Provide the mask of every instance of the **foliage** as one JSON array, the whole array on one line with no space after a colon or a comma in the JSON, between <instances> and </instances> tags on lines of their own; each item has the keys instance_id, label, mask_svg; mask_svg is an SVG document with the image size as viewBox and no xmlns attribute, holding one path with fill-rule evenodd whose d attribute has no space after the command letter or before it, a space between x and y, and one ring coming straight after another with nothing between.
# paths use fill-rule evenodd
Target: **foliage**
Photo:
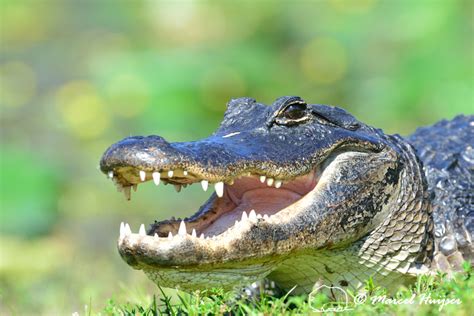
<instances>
[{"instance_id":1,"label":"foliage","mask_svg":"<svg viewBox=\"0 0 474 316\"><path fill-rule=\"evenodd\" d=\"M360 304L349 302L347 311L333 314L350 315L450 315L470 315L474 309L474 303L472 299L474 292L474 283L472 267L467 262L464 272L449 278L444 274L419 276L416 283L408 288L402 288L392 296L386 294L386 290L373 284L372 280L367 280L367 285L362 293L367 293L365 302ZM281 298L270 297L263 294L253 300L235 299L235 295L217 290L213 292L197 292L192 295L177 294L178 300L173 303L172 297L162 292L157 296L153 296L152 301L148 303L140 304L129 303L121 304L113 300L109 300L106 307L98 314L113 315L231 315L294 315L315 313L306 296L285 296ZM346 307L344 303L335 304L342 308ZM459 298L460 304L452 303ZM445 300L446 304L441 303L443 298ZM350 300L355 300L353 294ZM397 303L388 299L395 299ZM380 298L384 298L383 303Z\"/></svg>"}]
</instances>

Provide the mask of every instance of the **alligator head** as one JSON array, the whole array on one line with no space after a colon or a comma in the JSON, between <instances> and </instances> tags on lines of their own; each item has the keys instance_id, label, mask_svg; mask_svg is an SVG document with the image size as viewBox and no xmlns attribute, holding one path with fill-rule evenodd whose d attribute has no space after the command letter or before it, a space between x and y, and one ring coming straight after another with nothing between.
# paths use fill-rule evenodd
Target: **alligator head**
<instances>
[{"instance_id":1,"label":"alligator head","mask_svg":"<svg viewBox=\"0 0 474 316\"><path fill-rule=\"evenodd\" d=\"M422 212L422 186L411 181L418 169L405 163L406 148L397 144L396 138L364 125L342 109L319 104L308 104L299 97L280 97L269 107L249 98L231 99L220 127L209 137L198 141L170 143L158 136L128 137L109 147L99 163L102 169L130 199L131 187L146 182L174 184L178 191L184 186L200 182L204 190L213 185L215 191L195 214L183 220L170 219L153 223L147 231L142 225L138 233L132 233L128 224L121 224L118 248L123 259L134 268L143 270L153 281L162 286L189 290L215 287L232 288L245 285L268 276L286 289L298 284L306 293L318 278L336 282L336 278L350 279L346 272L360 265L369 274L381 270L409 269L420 249L410 250L411 240L425 235L427 219ZM415 232L410 233L395 225L406 215L420 216L423 228L407 226ZM400 203L418 202L400 212ZM395 265L391 259L401 254ZM361 282L369 275L360 275Z\"/></svg>"}]
</instances>

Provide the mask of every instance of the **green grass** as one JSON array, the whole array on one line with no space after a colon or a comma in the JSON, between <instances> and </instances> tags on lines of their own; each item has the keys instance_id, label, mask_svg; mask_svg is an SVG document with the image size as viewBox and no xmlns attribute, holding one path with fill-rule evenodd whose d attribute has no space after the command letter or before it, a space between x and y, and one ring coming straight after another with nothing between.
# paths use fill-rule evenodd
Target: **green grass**
<instances>
[{"instance_id":1,"label":"green grass","mask_svg":"<svg viewBox=\"0 0 474 316\"><path fill-rule=\"evenodd\" d=\"M464 267L464 271L449 278L444 274L420 276L414 284L408 288L400 288L396 294L392 296L387 295L385 290L368 280L363 291L356 293L349 292L349 304L329 302L326 296L319 294L312 299L310 304L307 296L295 296L287 295L281 298L276 298L264 295L252 301L242 299L236 300L235 295L218 289L202 292L196 292L191 295L181 293L174 295L166 294L161 288L159 294L153 296L148 303L120 303L113 300L109 300L106 307L99 313L85 312L90 315L221 315L225 314L250 315L284 315L319 314L312 308L323 306L327 308L329 303L334 309L347 307L347 311L328 314L358 315L472 315L474 308L474 281L472 276L473 270L468 262ZM362 298L361 294L367 299L361 304L354 304L354 297ZM380 302L371 302L378 299ZM428 303L428 297L432 302ZM442 305L443 301L448 303Z\"/></svg>"}]
</instances>

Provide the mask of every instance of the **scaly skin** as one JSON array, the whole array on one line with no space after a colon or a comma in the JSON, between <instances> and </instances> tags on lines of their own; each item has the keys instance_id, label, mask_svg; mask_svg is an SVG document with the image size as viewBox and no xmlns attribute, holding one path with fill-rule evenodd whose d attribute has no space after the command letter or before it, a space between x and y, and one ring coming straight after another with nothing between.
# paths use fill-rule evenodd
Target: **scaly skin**
<instances>
[{"instance_id":1,"label":"scaly skin","mask_svg":"<svg viewBox=\"0 0 474 316\"><path fill-rule=\"evenodd\" d=\"M102 157L101 168L129 198L130 188L149 180L173 184L181 191L181 186L203 181L203 186L215 185L216 191L197 213L183 221L174 219L156 222L146 231L143 227L138 234L132 234L128 224L122 224L118 246L122 258L135 269L141 269L158 285L189 290L217 287L238 288L264 278L270 279L285 291L297 286L293 293L309 293L315 284L324 283L357 289L371 276L379 284L392 289L412 281L416 275L438 268L449 272L460 268L463 259L472 262L474 223L473 181L474 167L473 139L474 119L471 115L420 130L408 139L390 135L361 123L342 109L321 105L308 105L298 97L281 97L270 107L249 98L231 100L221 125L214 134L203 140L185 143L169 143L159 136L129 137L111 146Z\"/></svg>"}]
</instances>

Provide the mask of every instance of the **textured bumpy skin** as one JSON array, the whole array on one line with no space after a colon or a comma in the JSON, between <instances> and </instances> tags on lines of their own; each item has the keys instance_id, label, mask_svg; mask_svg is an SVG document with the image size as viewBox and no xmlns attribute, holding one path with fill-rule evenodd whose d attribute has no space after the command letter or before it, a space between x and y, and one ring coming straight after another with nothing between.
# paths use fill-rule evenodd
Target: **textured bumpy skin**
<instances>
[{"instance_id":1,"label":"textured bumpy skin","mask_svg":"<svg viewBox=\"0 0 474 316\"><path fill-rule=\"evenodd\" d=\"M431 193L431 203L433 212L435 253L433 262L436 268L442 271L449 271L460 265L463 260L473 261L474 208L474 121L472 117L459 116L451 121L442 121L430 127L420 128L407 139L415 148L423 164L423 168Z\"/></svg>"},{"instance_id":2,"label":"textured bumpy skin","mask_svg":"<svg viewBox=\"0 0 474 316\"><path fill-rule=\"evenodd\" d=\"M409 284L420 274L441 270L449 273L460 269L464 260L473 263L474 207L474 116L461 116L419 129L411 136L388 135L359 121L342 109L318 104L308 104L299 97L280 97L270 107L250 98L238 98L230 101L222 123L215 133L204 139L191 142L169 143L160 136L128 137L110 146L102 157L101 168L130 199L130 189L150 180L172 184L180 191L182 186L202 182L204 188L215 184L216 192L190 218L158 221L134 234L122 223L118 247L121 256L133 268L143 270L157 285L191 290L215 287L238 288L266 278L285 291L295 288L292 293L309 293L315 285L325 284L358 289L370 276L378 284L394 290L401 284Z\"/></svg>"}]
</instances>

